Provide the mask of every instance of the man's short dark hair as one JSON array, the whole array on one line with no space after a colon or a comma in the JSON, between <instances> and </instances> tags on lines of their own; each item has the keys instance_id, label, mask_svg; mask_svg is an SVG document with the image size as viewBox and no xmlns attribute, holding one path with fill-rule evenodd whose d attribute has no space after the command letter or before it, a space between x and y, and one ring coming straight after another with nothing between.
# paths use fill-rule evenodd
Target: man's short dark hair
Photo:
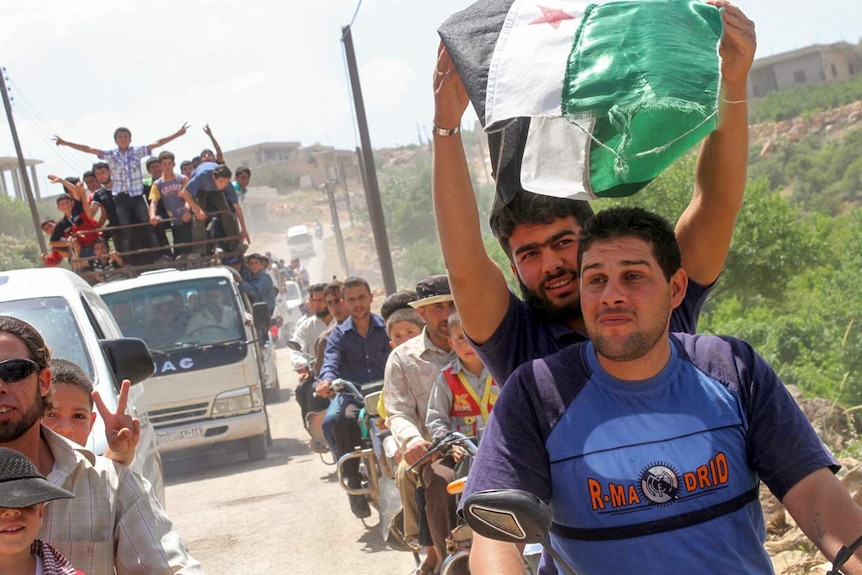
<instances>
[{"instance_id":1,"label":"man's short dark hair","mask_svg":"<svg viewBox=\"0 0 862 575\"><path fill-rule=\"evenodd\" d=\"M325 285L324 292L324 298L331 294L334 294L341 298L343 287L343 282L335 280Z\"/></svg>"},{"instance_id":2,"label":"man's short dark hair","mask_svg":"<svg viewBox=\"0 0 862 575\"><path fill-rule=\"evenodd\" d=\"M560 218L574 217L578 224L583 228L595 212L588 202L549 196L522 191L515 195L511 201L504 206L496 206L490 217L490 226L492 232L509 258L512 258L509 240L516 226L523 225L549 224Z\"/></svg>"},{"instance_id":3,"label":"man's short dark hair","mask_svg":"<svg viewBox=\"0 0 862 575\"><path fill-rule=\"evenodd\" d=\"M91 380L78 365L70 361L57 358L53 358L50 363L52 379L51 382L53 387L59 384L73 385L84 391L88 398L91 411L93 407L92 393L93 389Z\"/></svg>"},{"instance_id":4,"label":"man's short dark hair","mask_svg":"<svg viewBox=\"0 0 862 575\"><path fill-rule=\"evenodd\" d=\"M364 278L352 276L345 279L343 283L343 289L355 287L364 286L369 293L371 292L370 287L368 283Z\"/></svg>"},{"instance_id":5,"label":"man's short dark hair","mask_svg":"<svg viewBox=\"0 0 862 575\"><path fill-rule=\"evenodd\" d=\"M150 156L146 161L145 166L148 171L150 167L150 166L154 164L158 164L160 160L158 159L160 158L156 157Z\"/></svg>"},{"instance_id":6,"label":"man's short dark hair","mask_svg":"<svg viewBox=\"0 0 862 575\"><path fill-rule=\"evenodd\" d=\"M101 161L97 162L95 162L92 167L92 171L94 172L99 169L106 169L110 171L110 166L107 162Z\"/></svg>"},{"instance_id":7,"label":"man's short dark hair","mask_svg":"<svg viewBox=\"0 0 862 575\"><path fill-rule=\"evenodd\" d=\"M205 148L201 151L200 156L201 157L202 157L208 153L209 154L215 157L215 155L214 151L208 148Z\"/></svg>"},{"instance_id":8,"label":"man's short dark hair","mask_svg":"<svg viewBox=\"0 0 862 575\"><path fill-rule=\"evenodd\" d=\"M40 226L42 228L51 223L56 224L56 220L55 219L50 217L47 217L42 220Z\"/></svg>"},{"instance_id":9,"label":"man's short dark hair","mask_svg":"<svg viewBox=\"0 0 862 575\"><path fill-rule=\"evenodd\" d=\"M247 167L241 166L236 169L235 173L235 177L239 177L240 175L245 174L249 176L250 178L251 174L251 170Z\"/></svg>"},{"instance_id":10,"label":"man's short dark hair","mask_svg":"<svg viewBox=\"0 0 862 575\"><path fill-rule=\"evenodd\" d=\"M95 175L93 171L91 170L87 170L89 171L85 171L82 176L82 179L86 179L88 177L94 177L95 179Z\"/></svg>"},{"instance_id":11,"label":"man's short dark hair","mask_svg":"<svg viewBox=\"0 0 862 575\"><path fill-rule=\"evenodd\" d=\"M192 165L192 161L188 160L185 160L181 162L180 167L181 170L188 166Z\"/></svg>"},{"instance_id":12,"label":"man's short dark hair","mask_svg":"<svg viewBox=\"0 0 862 575\"><path fill-rule=\"evenodd\" d=\"M417 301L419 298L416 292L411 290L401 290L387 296L381 305L380 314L385 322L395 312L401 309L414 309L408 305L410 302Z\"/></svg>"},{"instance_id":13,"label":"man's short dark hair","mask_svg":"<svg viewBox=\"0 0 862 575\"><path fill-rule=\"evenodd\" d=\"M232 173L229 167L225 165L218 165L213 171L213 176L216 178L231 178Z\"/></svg>"},{"instance_id":14,"label":"man's short dark hair","mask_svg":"<svg viewBox=\"0 0 862 575\"><path fill-rule=\"evenodd\" d=\"M192 158L191 161L192 164L199 163L201 162L201 158L200 156L196 156Z\"/></svg>"},{"instance_id":15,"label":"man's short dark hair","mask_svg":"<svg viewBox=\"0 0 862 575\"><path fill-rule=\"evenodd\" d=\"M124 127L118 127L114 132L113 138L116 143L117 136L121 133L124 133L128 134L131 139L131 132L128 128Z\"/></svg>"},{"instance_id":16,"label":"man's short dark hair","mask_svg":"<svg viewBox=\"0 0 862 575\"><path fill-rule=\"evenodd\" d=\"M35 362L41 370L49 367L51 360L51 353L43 337L33 326L26 322L17 318L9 316L0 316L0 333L4 333L9 334L18 338L24 343L28 350L29 359ZM51 394L49 393L42 397L42 406L43 412L52 407Z\"/></svg>"},{"instance_id":17,"label":"man's short dark hair","mask_svg":"<svg viewBox=\"0 0 862 575\"><path fill-rule=\"evenodd\" d=\"M252 260L256 260L260 262L263 262L265 258L261 254L257 253L251 253L253 254L249 254L246 258L246 261L249 262Z\"/></svg>"},{"instance_id":18,"label":"man's short dark hair","mask_svg":"<svg viewBox=\"0 0 862 575\"><path fill-rule=\"evenodd\" d=\"M66 193L62 193L64 194L59 195L56 200L56 205L59 206L60 202L68 200L69 201L74 203L74 198L70 195Z\"/></svg>"},{"instance_id":19,"label":"man's short dark hair","mask_svg":"<svg viewBox=\"0 0 862 575\"><path fill-rule=\"evenodd\" d=\"M309 295L320 292L324 292L327 286L327 283L317 283L309 286L307 291Z\"/></svg>"},{"instance_id":20,"label":"man's short dark hair","mask_svg":"<svg viewBox=\"0 0 862 575\"><path fill-rule=\"evenodd\" d=\"M103 237L96 238L93 242L92 246L95 247L95 245L99 244L103 244L108 245L108 241Z\"/></svg>"},{"instance_id":21,"label":"man's short dark hair","mask_svg":"<svg viewBox=\"0 0 862 575\"><path fill-rule=\"evenodd\" d=\"M163 160L166 160L175 161L175 157L173 153L169 151L161 151L157 157L157 161L160 162Z\"/></svg>"},{"instance_id":22,"label":"man's short dark hair","mask_svg":"<svg viewBox=\"0 0 862 575\"><path fill-rule=\"evenodd\" d=\"M638 207L613 207L599 212L589 221L582 231L579 244L578 259L578 268L580 269L583 255L592 243L599 241L606 241L621 238L636 238L648 243L667 280L681 268L681 256L679 247L672 225L663 217Z\"/></svg>"}]
</instances>

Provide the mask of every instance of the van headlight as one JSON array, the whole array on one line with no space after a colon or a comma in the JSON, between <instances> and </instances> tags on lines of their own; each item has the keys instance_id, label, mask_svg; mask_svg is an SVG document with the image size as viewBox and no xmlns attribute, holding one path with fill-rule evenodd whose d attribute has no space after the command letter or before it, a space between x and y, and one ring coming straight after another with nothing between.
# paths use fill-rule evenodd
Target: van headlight
<instances>
[{"instance_id":1,"label":"van headlight","mask_svg":"<svg viewBox=\"0 0 862 575\"><path fill-rule=\"evenodd\" d=\"M218 395L214 403L212 412L213 416L221 416L243 411L247 411L261 407L263 403L261 390L259 384L254 386L246 387L225 392Z\"/></svg>"}]
</instances>

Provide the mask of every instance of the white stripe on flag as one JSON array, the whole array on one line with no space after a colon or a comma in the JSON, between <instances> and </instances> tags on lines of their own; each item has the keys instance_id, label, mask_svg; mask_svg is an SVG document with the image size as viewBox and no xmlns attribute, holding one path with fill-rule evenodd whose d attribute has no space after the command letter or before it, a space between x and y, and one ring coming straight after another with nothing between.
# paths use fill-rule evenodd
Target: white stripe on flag
<instances>
[{"instance_id":1,"label":"white stripe on flag","mask_svg":"<svg viewBox=\"0 0 862 575\"><path fill-rule=\"evenodd\" d=\"M565 0L514 0L499 35L489 68L485 112L485 126L487 131L493 131L508 120L517 117L561 117L561 96L566 67L572 44L588 2Z\"/></svg>"},{"instance_id":2,"label":"white stripe on flag","mask_svg":"<svg viewBox=\"0 0 862 575\"><path fill-rule=\"evenodd\" d=\"M589 135L594 127L594 119L581 120L576 123L562 118L532 118L530 124L521 167L521 187L527 191L556 197L583 200L598 199L593 193L589 181L589 159L590 139Z\"/></svg>"}]
</instances>

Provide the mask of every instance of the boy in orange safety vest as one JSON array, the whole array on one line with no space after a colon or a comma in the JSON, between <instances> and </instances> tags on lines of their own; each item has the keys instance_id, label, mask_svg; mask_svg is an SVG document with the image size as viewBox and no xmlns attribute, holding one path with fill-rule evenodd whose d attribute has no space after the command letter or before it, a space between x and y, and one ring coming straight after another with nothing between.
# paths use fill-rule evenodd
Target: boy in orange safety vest
<instances>
[{"instance_id":1,"label":"boy in orange safety vest","mask_svg":"<svg viewBox=\"0 0 862 575\"><path fill-rule=\"evenodd\" d=\"M453 312L448 319L449 344L457 357L441 371L431 391L426 419L426 427L432 438L437 438L452 430L457 431L469 437L479 438L486 424L491 410L500 392L500 386L494 381L465 335L457 312Z\"/></svg>"}]
</instances>

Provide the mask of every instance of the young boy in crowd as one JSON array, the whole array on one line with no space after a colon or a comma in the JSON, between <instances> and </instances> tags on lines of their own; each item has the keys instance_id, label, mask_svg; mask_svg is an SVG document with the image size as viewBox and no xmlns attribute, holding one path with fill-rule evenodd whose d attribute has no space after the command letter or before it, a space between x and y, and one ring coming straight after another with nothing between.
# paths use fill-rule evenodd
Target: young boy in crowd
<instances>
[{"instance_id":1,"label":"young boy in crowd","mask_svg":"<svg viewBox=\"0 0 862 575\"><path fill-rule=\"evenodd\" d=\"M491 410L500 392L500 387L493 379L464 333L458 313L454 311L448 318L449 342L457 357L441 371L431 391L426 419L426 426L431 437L435 439L453 430L470 437L479 438L486 424Z\"/></svg>"},{"instance_id":2,"label":"young boy in crowd","mask_svg":"<svg viewBox=\"0 0 862 575\"><path fill-rule=\"evenodd\" d=\"M49 180L56 183L62 183L69 193L58 196L56 203L63 216L56 224L50 236L50 245L54 248L67 249L73 258L70 258L73 269L80 271L89 268L89 262L74 262L78 258L90 258L93 254L93 244L97 238L101 237L97 222L93 219L93 215L87 194L82 184L77 179L73 178L74 182L60 178L54 175L48 175ZM79 202L82 207L82 213L76 214L74 208Z\"/></svg>"},{"instance_id":3,"label":"young boy in crowd","mask_svg":"<svg viewBox=\"0 0 862 575\"><path fill-rule=\"evenodd\" d=\"M80 574L59 551L49 544L37 538L42 524L46 502L58 499L73 498L73 494L49 482L26 456L11 448L0 448L0 545L0 573L36 573L46 575L71 575Z\"/></svg>"},{"instance_id":4,"label":"young boy in crowd","mask_svg":"<svg viewBox=\"0 0 862 575\"><path fill-rule=\"evenodd\" d=\"M98 238L93 245L94 258L90 263L90 267L94 273L92 278L96 283L110 281L123 278L124 274L115 272L125 265L122 257L114 250L110 250L107 241L103 238Z\"/></svg>"},{"instance_id":5,"label":"young boy in crowd","mask_svg":"<svg viewBox=\"0 0 862 575\"><path fill-rule=\"evenodd\" d=\"M52 376L52 406L47 412L42 422L47 428L81 446L86 446L90 432L95 422L96 414L93 410L94 403L92 382L78 365L67 360L53 358L50 364ZM140 421L130 417L129 438L126 447L121 453L107 449L103 456L128 466L133 462L140 433ZM118 404L125 406L125 399L122 393ZM126 395L128 394L128 384L124 381L123 387ZM108 414L108 410L103 406L99 410L104 414Z\"/></svg>"},{"instance_id":6,"label":"young boy in crowd","mask_svg":"<svg viewBox=\"0 0 862 575\"><path fill-rule=\"evenodd\" d=\"M387 334L390 340L390 345L393 349L408 340L421 334L425 325L417 311L412 308L403 308L395 311L390 315L386 321Z\"/></svg>"},{"instance_id":7,"label":"young boy in crowd","mask_svg":"<svg viewBox=\"0 0 862 575\"><path fill-rule=\"evenodd\" d=\"M57 248L52 248L51 252L40 254L44 264L49 267L59 266L68 254L67 250L64 252ZM42 221L40 226L43 232L50 238L56 225L56 221L52 218L47 218Z\"/></svg>"},{"instance_id":8,"label":"young boy in crowd","mask_svg":"<svg viewBox=\"0 0 862 575\"><path fill-rule=\"evenodd\" d=\"M387 334L390 340L390 347L393 349L414 337L421 335L423 329L425 325L418 313L415 309L409 307L397 309L390 314L386 320L386 326ZM386 417L386 412L384 403L383 394L381 393L378 401L377 408L379 415L385 423Z\"/></svg>"},{"instance_id":9,"label":"young boy in crowd","mask_svg":"<svg viewBox=\"0 0 862 575\"><path fill-rule=\"evenodd\" d=\"M191 212L189 205L180 193L188 180L184 175L174 174L175 160L174 154L168 151L162 151L157 158L161 168L161 176L154 181L149 192L149 204L150 222L154 225L158 224L160 220L157 210L160 201L164 206L170 221L174 246L174 256L178 256L191 253L191 246L178 244L189 244L192 240Z\"/></svg>"}]
</instances>

